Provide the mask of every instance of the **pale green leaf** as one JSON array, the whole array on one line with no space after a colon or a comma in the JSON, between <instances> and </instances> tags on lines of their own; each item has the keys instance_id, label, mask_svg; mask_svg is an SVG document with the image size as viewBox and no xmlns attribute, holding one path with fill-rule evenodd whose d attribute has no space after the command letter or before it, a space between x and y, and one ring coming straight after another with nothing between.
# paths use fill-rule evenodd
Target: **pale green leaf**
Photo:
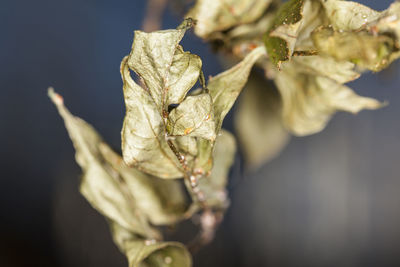
<instances>
[{"instance_id":1,"label":"pale green leaf","mask_svg":"<svg viewBox=\"0 0 400 267\"><path fill-rule=\"evenodd\" d=\"M193 18L198 21L195 28L195 33L202 38L211 38L213 33L214 33L223 31L235 26L253 22L261 16L273 0L227 0L223 1L207 0L197 0L195 5L186 16Z\"/></svg>"},{"instance_id":2,"label":"pale green leaf","mask_svg":"<svg viewBox=\"0 0 400 267\"><path fill-rule=\"evenodd\" d=\"M189 26L191 20L187 20L175 30L166 30L147 33L140 31L135 31L135 36L130 54L127 63L130 69L134 71L142 78L146 88L143 88L150 94L154 104L158 107L160 114L167 109L170 104L176 104L182 102L187 92L191 89L198 79L202 64L201 59L196 55L183 51L183 49L179 44Z\"/></svg>"},{"instance_id":3,"label":"pale green leaf","mask_svg":"<svg viewBox=\"0 0 400 267\"><path fill-rule=\"evenodd\" d=\"M356 30L365 25L379 18L380 14L381 13L374 10L359 3L351 1L325 0L321 1L326 11L326 15L329 19L330 23L334 28L346 31L352 30Z\"/></svg>"},{"instance_id":4,"label":"pale green leaf","mask_svg":"<svg viewBox=\"0 0 400 267\"><path fill-rule=\"evenodd\" d=\"M349 88L332 79L321 76L310 75L306 69L302 69L300 65L293 62L282 65L282 70L276 77L275 81L282 97L283 107L283 120L286 127L293 133L297 135L306 135L315 133L321 131L325 126L331 117L337 110L341 110L356 113L363 109L375 109L379 108L383 105L376 100L369 98L358 96Z\"/></svg>"},{"instance_id":5,"label":"pale green leaf","mask_svg":"<svg viewBox=\"0 0 400 267\"><path fill-rule=\"evenodd\" d=\"M73 115L64 107L62 98L51 89L49 89L49 96L56 106L65 123L67 129L76 151L76 159L83 171L83 175L80 187L80 191L94 208L111 220L114 221L133 232L145 236L159 238L159 234L156 230L151 229L147 222L145 214L138 209L132 195L126 190L126 186L120 178L119 174L111 166L104 162L105 161L100 150L100 145L110 150L90 124Z\"/></svg>"},{"instance_id":6,"label":"pale green leaf","mask_svg":"<svg viewBox=\"0 0 400 267\"><path fill-rule=\"evenodd\" d=\"M338 82L342 84L352 81L360 77L359 72L355 71L355 64L348 62L339 62L332 57L316 56L307 56L303 57L296 57L292 58L292 63L297 66L299 72L305 73L310 75L326 77Z\"/></svg>"},{"instance_id":7,"label":"pale green leaf","mask_svg":"<svg viewBox=\"0 0 400 267\"><path fill-rule=\"evenodd\" d=\"M167 180L152 176L139 171L134 168L128 167L123 161L121 157L104 144L100 144L99 148L106 163L110 165L120 176L124 182L135 203L137 209L141 211L153 225L169 225L183 219L184 214L187 208L186 197L181 184L178 180Z\"/></svg>"},{"instance_id":8,"label":"pale green leaf","mask_svg":"<svg viewBox=\"0 0 400 267\"><path fill-rule=\"evenodd\" d=\"M188 267L192 266L192 262L191 255L183 245L177 242L162 242L154 240L144 239L128 231L119 225L111 222L111 229L114 241L119 247L122 252L126 255L130 267Z\"/></svg>"},{"instance_id":9,"label":"pale green leaf","mask_svg":"<svg viewBox=\"0 0 400 267\"><path fill-rule=\"evenodd\" d=\"M207 86L213 101L215 121L216 125L216 133L218 133L221 128L223 120L228 112L230 110L247 81L250 71L257 60L266 55L265 47L258 47L245 57L241 62L224 72L210 79Z\"/></svg>"},{"instance_id":10,"label":"pale green leaf","mask_svg":"<svg viewBox=\"0 0 400 267\"><path fill-rule=\"evenodd\" d=\"M129 69L126 63L127 59L126 57L121 64L121 73L124 83L124 93L126 108L126 115L124 121L122 132L122 149L124 161L129 165L132 165L147 173L164 178L177 178L182 177L182 172L179 168L179 162L165 140L165 131L164 122L151 95L144 89L135 83L130 75Z\"/></svg>"},{"instance_id":11,"label":"pale green leaf","mask_svg":"<svg viewBox=\"0 0 400 267\"><path fill-rule=\"evenodd\" d=\"M278 155L288 142L289 138L289 134L282 124L282 106L279 94L271 84L254 72L250 76L249 81L243 92L238 105L235 116L235 128L238 134L239 142L243 151L246 164L249 168L254 169Z\"/></svg>"},{"instance_id":12,"label":"pale green leaf","mask_svg":"<svg viewBox=\"0 0 400 267\"><path fill-rule=\"evenodd\" d=\"M187 29L191 26L192 20L188 19L175 30L169 30L147 33L136 31L131 53L123 61L121 65L121 73L124 84L124 94L126 106L126 115L122 132L122 148L124 161L130 166L134 166L147 173L164 178L177 178L182 177L182 167L166 141L167 133L165 120L168 116L168 109L171 104L178 104L184 100L187 93L199 78L202 63L198 56L183 51L179 43ZM130 74L130 69L136 72L142 81L143 88L134 82Z\"/></svg>"},{"instance_id":13,"label":"pale green leaf","mask_svg":"<svg viewBox=\"0 0 400 267\"><path fill-rule=\"evenodd\" d=\"M216 136L215 129L214 115L211 96L207 93L194 96L189 96L176 108L171 111L168 117L168 122L167 127L168 131L171 136L186 136L198 137L211 140L215 140Z\"/></svg>"},{"instance_id":14,"label":"pale green leaf","mask_svg":"<svg viewBox=\"0 0 400 267\"><path fill-rule=\"evenodd\" d=\"M228 177L229 171L234 161L234 157L236 152L236 143L235 139L231 133L222 129L219 136L217 138L214 151L213 150L214 163L213 167L209 176L205 176L199 180L199 189L204 193L207 204L212 207L225 209L227 204L227 193L226 188Z\"/></svg>"},{"instance_id":15,"label":"pale green leaf","mask_svg":"<svg viewBox=\"0 0 400 267\"><path fill-rule=\"evenodd\" d=\"M312 38L315 46L321 54L329 55L338 60L355 62L360 67L375 71L379 71L388 66L394 60L400 56L400 44L399 40L400 36L400 22L399 18L400 14L400 3L393 3L387 10L381 12L375 11L367 7L355 2L339 1L329 0L323 2L324 8L332 26L321 27L313 32Z\"/></svg>"},{"instance_id":16,"label":"pale green leaf","mask_svg":"<svg viewBox=\"0 0 400 267\"><path fill-rule=\"evenodd\" d=\"M183 157L186 163L193 171L206 172L212 167L211 155L215 138L218 133L226 114L232 106L242 88L247 80L248 74L254 63L265 53L265 49L261 48L256 49L251 53L238 65L210 80L208 86L209 91L205 88L200 95L186 96L187 92L200 77L201 61L197 56L184 52L179 43L192 20L188 19L176 30L169 30L150 33L136 32L131 54L123 60L121 66L121 72L124 83L124 94L126 106L126 115L122 132L122 148L124 161L130 166L134 166L146 173L168 179L182 177L186 167L181 164L177 158ZM138 74L144 87L139 86L131 77L130 70ZM177 156L171 148L171 142L181 155ZM170 105L179 104L175 107Z\"/></svg>"},{"instance_id":17,"label":"pale green leaf","mask_svg":"<svg viewBox=\"0 0 400 267\"><path fill-rule=\"evenodd\" d=\"M377 71L383 68L389 63L389 59L395 48L393 40L391 37L384 35L373 35L366 31L346 32L348 31L336 31L331 27L322 27L314 31L312 36L315 46L321 55L323 54L328 55L340 61L348 61L356 63L358 66Z\"/></svg>"}]
</instances>

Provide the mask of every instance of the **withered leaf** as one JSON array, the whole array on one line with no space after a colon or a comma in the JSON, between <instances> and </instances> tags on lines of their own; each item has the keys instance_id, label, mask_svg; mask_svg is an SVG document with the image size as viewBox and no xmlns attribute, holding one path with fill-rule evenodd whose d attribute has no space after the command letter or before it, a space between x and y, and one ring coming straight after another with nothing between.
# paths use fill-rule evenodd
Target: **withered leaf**
<instances>
[{"instance_id":1,"label":"withered leaf","mask_svg":"<svg viewBox=\"0 0 400 267\"><path fill-rule=\"evenodd\" d=\"M257 168L264 163L274 158L283 148L288 143L289 135L282 122L282 104L278 91L260 75L255 72L252 72L242 94L235 115L235 128L237 132L240 145L243 150L246 165L251 169Z\"/></svg>"},{"instance_id":2,"label":"withered leaf","mask_svg":"<svg viewBox=\"0 0 400 267\"><path fill-rule=\"evenodd\" d=\"M240 25L252 22L258 19L264 12L273 0L227 0L223 1L205 0L197 0L195 5L186 16L197 20L197 24L195 28L195 33L202 38L212 38L213 33L215 33L226 30L234 26Z\"/></svg>"},{"instance_id":3,"label":"withered leaf","mask_svg":"<svg viewBox=\"0 0 400 267\"><path fill-rule=\"evenodd\" d=\"M190 253L187 250L184 245L177 242L165 242L149 239L145 239L136 235L117 224L112 222L110 224L114 242L118 245L120 249L127 257L130 267L190 267L192 266L192 261Z\"/></svg>"},{"instance_id":4,"label":"withered leaf","mask_svg":"<svg viewBox=\"0 0 400 267\"><path fill-rule=\"evenodd\" d=\"M258 47L246 56L241 62L224 72L210 79L207 86L212 97L214 107L214 111L216 126L216 132L218 133L221 128L223 120L230 109L236 100L247 81L251 70L253 66L261 57L266 55L265 47Z\"/></svg>"},{"instance_id":5,"label":"withered leaf","mask_svg":"<svg viewBox=\"0 0 400 267\"><path fill-rule=\"evenodd\" d=\"M106 163L110 165L120 176L124 182L135 203L137 209L141 211L152 224L157 225L169 225L177 222L183 219L184 214L187 208L185 193L179 181L175 180L166 180L146 174L134 168L129 167L125 164L120 156L103 143L99 147L101 153Z\"/></svg>"},{"instance_id":6,"label":"withered leaf","mask_svg":"<svg viewBox=\"0 0 400 267\"><path fill-rule=\"evenodd\" d=\"M376 109L382 106L379 101L369 98L359 96L353 92L350 88L328 77L320 76L310 73L295 62L282 63L282 71L277 74L275 81L282 97L283 107L283 118L284 124L293 134L301 136L316 133L323 129L333 114L339 110L356 113L363 109ZM340 79L345 79L337 73L330 73L330 76L336 76ZM340 64L337 64L338 70L340 71ZM335 68L332 65L331 69Z\"/></svg>"},{"instance_id":7,"label":"withered leaf","mask_svg":"<svg viewBox=\"0 0 400 267\"><path fill-rule=\"evenodd\" d=\"M65 107L61 96L55 93L53 89L49 89L49 96L57 108L65 123L67 129L76 151L76 159L83 171L83 175L80 186L80 191L94 208L110 220L116 222L133 233L150 238L160 238L158 231L152 229L148 223L145 213L139 210L135 200L120 177L119 173L110 165L106 163L100 149L100 145L107 150L111 150L102 140L93 127L81 119L72 115Z\"/></svg>"},{"instance_id":8,"label":"withered leaf","mask_svg":"<svg viewBox=\"0 0 400 267\"><path fill-rule=\"evenodd\" d=\"M175 30L169 30L147 33L136 31L131 53L121 62L121 73L124 84L124 94L126 106L126 115L122 131L122 148L124 161L129 165L138 167L145 172L163 178L177 178L182 177L182 168L178 160L166 142L166 123L165 119L170 104L178 104L184 100L186 94L196 82L199 77L201 69L201 59L197 56L183 51L179 44L185 32L193 21L187 20ZM144 88L140 86L130 77L130 69L136 72L142 80Z\"/></svg>"},{"instance_id":9,"label":"withered leaf","mask_svg":"<svg viewBox=\"0 0 400 267\"><path fill-rule=\"evenodd\" d=\"M199 187L201 191L205 194L205 198L207 203L210 207L226 209L227 201L227 195L226 186L227 184L229 171L234 161L234 157L236 152L236 143L235 139L232 134L225 130L221 130L220 135L218 136L213 154L214 158L214 163L213 167L209 176L206 176L199 180Z\"/></svg>"}]
</instances>

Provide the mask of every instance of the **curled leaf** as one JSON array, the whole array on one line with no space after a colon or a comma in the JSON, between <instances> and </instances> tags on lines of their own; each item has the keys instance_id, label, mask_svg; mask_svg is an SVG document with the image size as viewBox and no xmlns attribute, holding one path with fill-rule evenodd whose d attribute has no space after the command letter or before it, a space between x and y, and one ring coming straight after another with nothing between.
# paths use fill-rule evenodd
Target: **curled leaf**
<instances>
[{"instance_id":1,"label":"curled leaf","mask_svg":"<svg viewBox=\"0 0 400 267\"><path fill-rule=\"evenodd\" d=\"M132 165L147 173L160 177L167 178L177 178L182 176L182 172L179 167L179 162L169 147L165 140L165 135L164 122L153 99L146 90L137 85L130 76L129 69L126 63L127 59L124 59L121 66L121 72L124 82L124 94L126 106L126 114L122 131L122 149L124 161L129 165Z\"/></svg>"},{"instance_id":2,"label":"curled leaf","mask_svg":"<svg viewBox=\"0 0 400 267\"><path fill-rule=\"evenodd\" d=\"M345 31L356 30L369 23L379 18L380 12L374 10L357 2L349 1L330 0L321 1L326 11L326 15L329 19L330 23L335 29L339 29Z\"/></svg>"},{"instance_id":3,"label":"curled leaf","mask_svg":"<svg viewBox=\"0 0 400 267\"><path fill-rule=\"evenodd\" d=\"M362 67L374 70L379 70L388 64L390 56L393 52L394 46L393 39L388 36L382 35L376 36L372 35L365 31L352 32L336 31L330 27L322 27L315 31L314 31L312 36L314 43L320 54L328 55L340 61L348 61L353 62Z\"/></svg>"},{"instance_id":4,"label":"curled leaf","mask_svg":"<svg viewBox=\"0 0 400 267\"><path fill-rule=\"evenodd\" d=\"M213 33L223 31L235 26L252 22L258 19L264 12L273 0L227 0L223 1L205 0L198 0L193 8L189 12L186 17L194 18L197 22L195 29L195 33L202 38L211 38Z\"/></svg>"},{"instance_id":5,"label":"curled leaf","mask_svg":"<svg viewBox=\"0 0 400 267\"><path fill-rule=\"evenodd\" d=\"M400 3L394 3L386 10L381 12L375 11L358 3L353 2L328 0L323 3L327 15L332 26L319 27L312 35L313 41L317 49L323 54L331 56L338 60L355 62L360 67L375 71L379 71L388 66L391 62L399 57L400 44L399 40L400 22L399 18L400 14Z\"/></svg>"},{"instance_id":6,"label":"curled leaf","mask_svg":"<svg viewBox=\"0 0 400 267\"><path fill-rule=\"evenodd\" d=\"M167 180L152 176L139 171L137 169L128 167L123 161L121 157L102 142L99 147L101 153L106 163L110 165L120 176L123 180L136 205L136 208L141 211L152 224L157 225L169 225L177 222L183 219L187 206L185 193L179 181L175 180Z\"/></svg>"},{"instance_id":7,"label":"curled leaf","mask_svg":"<svg viewBox=\"0 0 400 267\"><path fill-rule=\"evenodd\" d=\"M191 255L183 245L177 242L164 242L148 239L144 239L134 234L115 223L111 223L111 230L114 241L119 247L122 252L126 255L130 267L168 267L172 266L177 267L188 267L192 266Z\"/></svg>"},{"instance_id":8,"label":"curled leaf","mask_svg":"<svg viewBox=\"0 0 400 267\"><path fill-rule=\"evenodd\" d=\"M375 109L383 105L375 100L358 96L349 88L343 84L358 78L362 69L368 69L378 71L388 66L392 61L400 56L399 47L399 27L400 3L393 3L388 10L378 12L355 2L331 0L320 1L314 0L292 0L283 5L278 13L275 24L265 36L266 45L270 59L280 67L281 71L274 73L275 82L282 97L283 107L282 115L285 127L297 135L305 135L315 133L323 129L331 117L336 111L341 110L356 113L363 109ZM274 30L279 28L278 39L274 39Z\"/></svg>"},{"instance_id":9,"label":"curled leaf","mask_svg":"<svg viewBox=\"0 0 400 267\"><path fill-rule=\"evenodd\" d=\"M369 98L359 96L352 91L349 87L345 86L330 78L312 75L301 69L299 65L294 63L282 64L282 71L278 73L275 81L282 97L283 105L283 120L286 127L293 133L297 135L306 135L316 133L323 129L331 117L337 110L341 110L356 113L363 109L376 109L381 107L382 105L379 101Z\"/></svg>"},{"instance_id":10,"label":"curled leaf","mask_svg":"<svg viewBox=\"0 0 400 267\"><path fill-rule=\"evenodd\" d=\"M172 110L169 115L167 127L168 131L171 136L189 136L198 137L210 140L215 140L216 136L215 129L214 114L211 96L207 93L194 96L189 96L176 108Z\"/></svg>"},{"instance_id":11,"label":"curled leaf","mask_svg":"<svg viewBox=\"0 0 400 267\"><path fill-rule=\"evenodd\" d=\"M260 59L261 57L266 55L265 47L258 47L245 57L241 62L224 72L210 79L207 86L213 101L216 126L216 132L218 133L221 128L223 120L233 105L247 81L251 70L256 61Z\"/></svg>"},{"instance_id":12,"label":"curled leaf","mask_svg":"<svg viewBox=\"0 0 400 267\"><path fill-rule=\"evenodd\" d=\"M235 121L235 128L238 134L239 142L243 151L246 164L248 167L254 169L273 158L284 148L289 139L289 135L282 123L282 103L278 92L263 78L253 72L250 77L239 102L236 112Z\"/></svg>"},{"instance_id":13,"label":"curled leaf","mask_svg":"<svg viewBox=\"0 0 400 267\"><path fill-rule=\"evenodd\" d=\"M227 204L227 195L226 188L228 177L229 171L234 161L234 156L236 152L236 143L235 139L232 134L225 130L221 130L221 132L217 139L215 147L213 154L214 158L214 164L212 169L210 175L203 178L199 180L199 186L200 190L204 193L207 204L211 207L225 209Z\"/></svg>"},{"instance_id":14,"label":"curled leaf","mask_svg":"<svg viewBox=\"0 0 400 267\"><path fill-rule=\"evenodd\" d=\"M72 115L64 106L61 96L57 94L51 89L49 89L49 96L57 108L65 123L67 129L76 151L76 160L83 170L83 175L80 186L80 191L94 208L111 220L116 222L133 233L151 238L160 238L158 231L152 229L147 222L146 215L138 209L132 196L127 189L125 184L120 178L119 174L111 166L106 163L101 152L100 147L101 146L110 150L92 126L81 119Z\"/></svg>"},{"instance_id":15,"label":"curled leaf","mask_svg":"<svg viewBox=\"0 0 400 267\"><path fill-rule=\"evenodd\" d=\"M126 115L122 132L122 148L124 160L128 165L133 165L150 174L164 178L177 178L182 177L182 168L178 160L166 142L166 124L165 119L168 115L168 109L171 104L178 104L184 100L187 93L199 78L201 67L201 61L199 57L183 50L179 43L192 20L188 19L175 30L169 30L147 33L136 31L131 53L123 61L121 65L121 73L124 84L124 94L126 106ZM143 81L143 88L134 82L130 75L130 69L136 72Z\"/></svg>"}]
</instances>

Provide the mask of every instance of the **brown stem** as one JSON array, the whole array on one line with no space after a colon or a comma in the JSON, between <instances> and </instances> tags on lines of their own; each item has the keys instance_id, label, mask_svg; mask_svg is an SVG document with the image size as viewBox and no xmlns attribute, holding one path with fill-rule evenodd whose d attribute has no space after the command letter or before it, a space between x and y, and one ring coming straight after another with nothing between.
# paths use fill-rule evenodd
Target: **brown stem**
<instances>
[{"instance_id":1,"label":"brown stem","mask_svg":"<svg viewBox=\"0 0 400 267\"><path fill-rule=\"evenodd\" d=\"M298 50L300 51L295 51L293 52L293 56L309 56L318 55L318 51L316 50L310 50L302 51Z\"/></svg>"},{"instance_id":2,"label":"brown stem","mask_svg":"<svg viewBox=\"0 0 400 267\"><path fill-rule=\"evenodd\" d=\"M185 157L181 154L172 141L168 139L168 136L166 136L168 145L175 155L179 161L182 166L186 186L189 190L191 195L195 202L200 206L203 211L200 217L200 221L201 229L199 233L189 244L189 250L193 253L197 252L200 248L211 242L213 239L217 228L223 218L223 212L214 212L207 202L204 194L198 186L197 178L192 172L187 164Z\"/></svg>"},{"instance_id":3,"label":"brown stem","mask_svg":"<svg viewBox=\"0 0 400 267\"><path fill-rule=\"evenodd\" d=\"M211 209L204 211L201 216L200 221L201 225L201 229L200 233L196 237L196 238L189 243L188 246L189 251L193 254L199 251L203 247L209 243L214 239L216 230L217 230L220 223L223 221L224 211L213 212Z\"/></svg>"},{"instance_id":4,"label":"brown stem","mask_svg":"<svg viewBox=\"0 0 400 267\"><path fill-rule=\"evenodd\" d=\"M198 186L198 179L192 172L187 164L185 157L184 157L176 147L171 140L167 139L169 138L167 135L166 139L168 145L175 155L179 161L183 169L183 173L185 181L186 181L186 185L190 185L188 187L190 191L191 195L195 197L195 202L199 204L202 209L208 209L208 206L206 202L204 197L204 193L202 192Z\"/></svg>"},{"instance_id":5,"label":"brown stem","mask_svg":"<svg viewBox=\"0 0 400 267\"><path fill-rule=\"evenodd\" d=\"M167 1L165 0L148 0L147 10L146 13L145 18L143 22L142 29L146 32L150 32L155 31L160 29L162 25L162 16L166 6Z\"/></svg>"}]
</instances>

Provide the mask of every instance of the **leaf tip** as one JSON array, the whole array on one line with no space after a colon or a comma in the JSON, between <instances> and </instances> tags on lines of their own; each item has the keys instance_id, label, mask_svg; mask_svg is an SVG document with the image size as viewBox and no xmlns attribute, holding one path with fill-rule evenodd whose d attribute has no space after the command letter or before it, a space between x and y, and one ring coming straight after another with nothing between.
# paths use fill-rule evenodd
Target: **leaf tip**
<instances>
[{"instance_id":1,"label":"leaf tip","mask_svg":"<svg viewBox=\"0 0 400 267\"><path fill-rule=\"evenodd\" d=\"M197 24L197 20L194 19L190 17L186 17L188 18L185 18L183 22L177 27L177 30L186 30L191 28Z\"/></svg>"},{"instance_id":2,"label":"leaf tip","mask_svg":"<svg viewBox=\"0 0 400 267\"><path fill-rule=\"evenodd\" d=\"M48 95L49 97L56 106L58 106L63 105L64 101L62 96L55 92L53 87L49 87L48 90Z\"/></svg>"}]
</instances>

